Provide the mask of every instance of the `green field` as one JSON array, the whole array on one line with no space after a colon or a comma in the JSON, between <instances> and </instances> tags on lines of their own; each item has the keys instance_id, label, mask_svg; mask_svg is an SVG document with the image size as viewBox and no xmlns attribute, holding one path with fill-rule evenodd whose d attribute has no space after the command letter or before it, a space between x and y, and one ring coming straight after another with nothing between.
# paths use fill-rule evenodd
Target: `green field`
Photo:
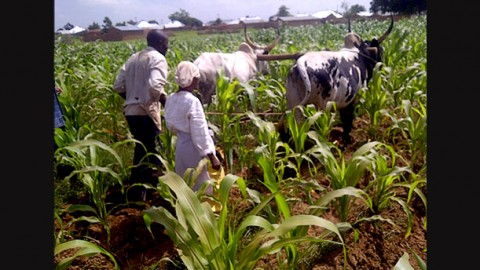
<instances>
[{"instance_id":1,"label":"green field","mask_svg":"<svg viewBox=\"0 0 480 270\"><path fill-rule=\"evenodd\" d=\"M202 262L212 269L253 269L257 260L270 253L284 252L288 256L283 263L291 268L300 262L302 252L297 243L329 242L333 245L342 245L345 232L355 230L356 223L378 219L395 204L400 204L405 214L404 237L411 237L413 209L411 201L418 198L426 208L427 162L427 63L426 14L397 20L392 32L382 44L384 49L383 67L375 72L367 88L361 90L352 134L356 142L344 150L333 140L339 121L334 105L330 110L317 112L312 106L304 108L305 116L313 120L302 123L295 122L290 111L286 110L285 79L294 60L270 61L270 75L260 75L247 84L218 79L217 102L205 107L210 126L215 133L216 143L225 155L225 177L220 188L213 199L224 205L218 216L201 207L204 194L196 194L176 185L181 177L174 174L175 137L165 129L160 136L164 146L159 156L167 170L155 188L181 210L184 221L167 215L164 210L153 208L146 210L146 220L172 226L171 237L189 259L182 261L194 269ZM76 170L66 178L55 177L55 211L58 221L68 211L81 211L86 214L78 220L101 224L108 231L108 217L113 206L105 199L110 188L121 187L129 175L134 145L122 112L123 99L112 90L113 81L120 67L130 55L146 46L143 40L115 42L65 42L61 36L56 38L54 52L55 83L63 90L59 97L65 113L67 124L65 130L55 130L54 139L60 147L54 154L54 168L68 164ZM166 57L171 70L165 90L169 93L176 91L173 75L174 67L182 60L193 61L201 52L212 51L233 52L243 40L243 33L208 35L199 35L189 32L172 36ZM348 26L327 24L320 26L281 28L281 41L270 53L279 54L341 48ZM388 21L352 21L352 29L365 39L381 36L388 26ZM255 207L231 217L228 194L234 188L240 190L244 200L253 203ZM248 33L254 42L267 45L275 39L275 29L252 30ZM359 198L370 208L370 215L353 220L349 214L353 201ZM303 201L313 207L307 215L292 215L291 201ZM314 237L307 237L306 225L317 225L331 232ZM71 240L61 229L54 232L56 247ZM81 193L89 199L76 209L66 208ZM339 222L330 221L323 215L328 207L334 208ZM287 137L276 129L281 118L288 122ZM173 231L185 221L193 229ZM259 228L247 236L244 230L253 226ZM91 253L112 253L92 248ZM403 197L397 195L400 189L409 196ZM76 234L75 240L89 239ZM266 239L274 239L267 245L262 245ZM311 198L312 193L322 194Z\"/></svg>"}]
</instances>

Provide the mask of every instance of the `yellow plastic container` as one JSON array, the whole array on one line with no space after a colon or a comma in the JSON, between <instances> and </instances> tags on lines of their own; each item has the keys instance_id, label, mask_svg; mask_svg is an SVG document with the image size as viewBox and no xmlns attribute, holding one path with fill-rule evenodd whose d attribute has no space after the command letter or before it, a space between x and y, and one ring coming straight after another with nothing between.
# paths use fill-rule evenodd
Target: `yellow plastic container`
<instances>
[{"instance_id":1,"label":"yellow plastic container","mask_svg":"<svg viewBox=\"0 0 480 270\"><path fill-rule=\"evenodd\" d=\"M225 172L223 166L221 166L219 170L217 170L213 169L210 162L209 161L208 168L208 172L212 180L214 180L216 184L215 185L215 189L219 190L218 189L220 188L220 184L222 180L225 176Z\"/></svg>"}]
</instances>

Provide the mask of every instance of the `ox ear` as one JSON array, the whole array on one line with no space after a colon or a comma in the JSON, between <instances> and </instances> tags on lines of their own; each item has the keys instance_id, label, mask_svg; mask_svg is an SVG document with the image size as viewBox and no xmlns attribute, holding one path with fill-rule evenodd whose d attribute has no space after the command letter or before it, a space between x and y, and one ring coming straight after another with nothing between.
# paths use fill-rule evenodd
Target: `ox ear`
<instances>
[{"instance_id":1,"label":"ox ear","mask_svg":"<svg viewBox=\"0 0 480 270\"><path fill-rule=\"evenodd\" d=\"M374 47L368 47L367 50L368 50L370 54L377 54L378 52L378 48Z\"/></svg>"},{"instance_id":2,"label":"ox ear","mask_svg":"<svg viewBox=\"0 0 480 270\"><path fill-rule=\"evenodd\" d=\"M378 47L380 46L380 42L376 39L375 38L371 40L369 44L370 47Z\"/></svg>"},{"instance_id":3,"label":"ox ear","mask_svg":"<svg viewBox=\"0 0 480 270\"><path fill-rule=\"evenodd\" d=\"M253 55L255 53L251 46L250 46L246 43L242 42L239 46L238 50L246 53L250 55Z\"/></svg>"},{"instance_id":4,"label":"ox ear","mask_svg":"<svg viewBox=\"0 0 480 270\"><path fill-rule=\"evenodd\" d=\"M358 34L351 32L353 33L348 33L344 38L344 47L349 48L357 47L361 45L362 44L362 40Z\"/></svg>"}]
</instances>

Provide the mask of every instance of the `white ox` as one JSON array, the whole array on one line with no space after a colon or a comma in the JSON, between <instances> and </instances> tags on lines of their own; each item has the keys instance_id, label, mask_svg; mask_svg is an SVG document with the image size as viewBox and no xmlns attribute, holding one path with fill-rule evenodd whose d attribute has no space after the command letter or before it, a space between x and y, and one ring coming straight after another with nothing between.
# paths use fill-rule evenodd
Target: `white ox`
<instances>
[{"instance_id":1,"label":"white ox","mask_svg":"<svg viewBox=\"0 0 480 270\"><path fill-rule=\"evenodd\" d=\"M218 74L223 74L231 80L235 78L240 82L247 83L254 78L257 73L269 74L268 62L263 60L258 60L263 56L267 55L280 41L280 32L277 28L277 35L275 40L268 46L259 46L251 41L247 34L246 25L244 25L245 42L241 43L238 50L232 53L214 52L204 52L193 62L199 69L200 73L199 90L200 95L199 97L203 104L210 104L212 101L212 96L216 94L216 87Z\"/></svg>"},{"instance_id":2,"label":"white ox","mask_svg":"<svg viewBox=\"0 0 480 270\"><path fill-rule=\"evenodd\" d=\"M286 83L286 93L287 109L291 109L299 105L304 106L308 104L313 104L318 109L325 109L327 102L331 101L335 102L341 118L343 129L342 137L344 145L350 143L350 133L354 116L354 109L356 98L358 91L361 87L365 87L372 76L373 70L377 62L381 62L383 49L380 45L383 40L389 35L393 27L393 16L390 25L388 29L379 39L375 39L363 41L358 34L351 32L349 20L348 27L349 32L345 37L345 46L338 51L310 51L298 58L295 64L290 70L287 76ZM298 122L301 117L300 111L296 110L295 115Z\"/></svg>"}]
</instances>

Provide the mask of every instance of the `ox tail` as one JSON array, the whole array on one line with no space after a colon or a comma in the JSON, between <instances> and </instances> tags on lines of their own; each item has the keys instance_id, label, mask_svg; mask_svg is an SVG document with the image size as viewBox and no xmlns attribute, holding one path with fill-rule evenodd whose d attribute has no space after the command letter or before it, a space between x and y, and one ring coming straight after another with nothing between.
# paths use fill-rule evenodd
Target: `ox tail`
<instances>
[{"instance_id":1,"label":"ox tail","mask_svg":"<svg viewBox=\"0 0 480 270\"><path fill-rule=\"evenodd\" d=\"M300 104L300 105L305 106L307 103L310 97L311 89L311 84L307 70L306 63L307 62L302 59L299 60L301 61L297 61L297 68L300 75L304 83L305 89L305 94L303 99Z\"/></svg>"}]
</instances>

